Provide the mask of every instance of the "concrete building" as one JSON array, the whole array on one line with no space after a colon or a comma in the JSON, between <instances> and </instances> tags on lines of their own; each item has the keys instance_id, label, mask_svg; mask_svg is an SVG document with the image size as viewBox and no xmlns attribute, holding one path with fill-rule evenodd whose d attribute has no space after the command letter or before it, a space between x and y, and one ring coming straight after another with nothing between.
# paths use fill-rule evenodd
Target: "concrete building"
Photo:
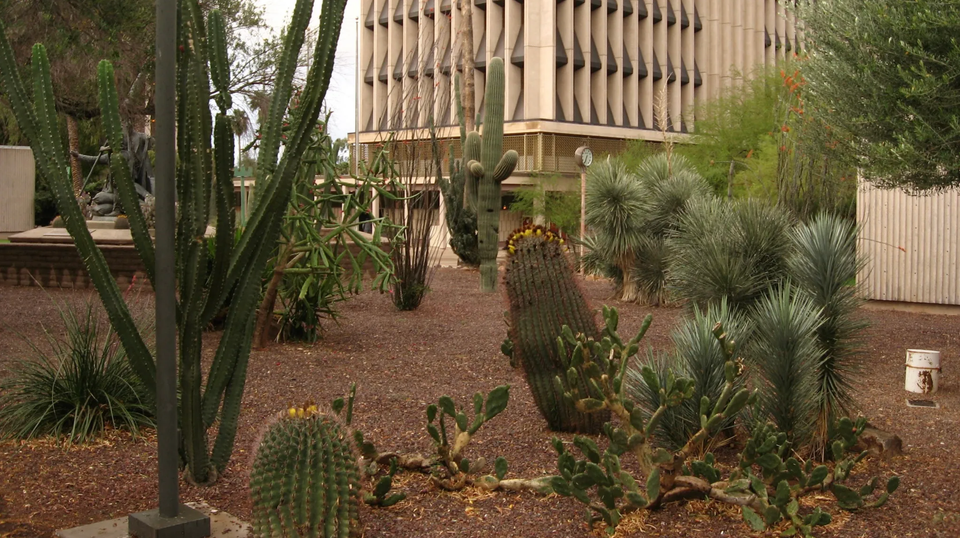
<instances>
[{"instance_id":1,"label":"concrete building","mask_svg":"<svg viewBox=\"0 0 960 538\"><path fill-rule=\"evenodd\" d=\"M439 128L439 134L459 157L459 134L454 103L454 72L463 70L460 56L461 1L473 1L474 71L476 110L482 114L485 67L492 57L503 57L506 65L504 149L516 149L521 157L515 173L503 186L508 190L544 174L573 176L576 172L574 149L587 143L596 154L618 153L630 139L663 140L657 119L669 115L669 131L682 132L693 130L695 105L714 97L735 72L747 73L758 65L771 65L798 47L794 14L774 0L361 0L359 112L360 159L368 159L388 135L420 139L431 118Z\"/></svg>"}]
</instances>

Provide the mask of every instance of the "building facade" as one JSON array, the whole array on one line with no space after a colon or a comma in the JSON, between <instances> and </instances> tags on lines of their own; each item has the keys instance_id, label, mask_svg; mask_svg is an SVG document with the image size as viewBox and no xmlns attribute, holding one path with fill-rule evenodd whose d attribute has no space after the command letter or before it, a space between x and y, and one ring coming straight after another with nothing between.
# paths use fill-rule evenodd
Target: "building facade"
<instances>
[{"instance_id":1,"label":"building facade","mask_svg":"<svg viewBox=\"0 0 960 538\"><path fill-rule=\"evenodd\" d=\"M521 156L514 181L532 173L576 172L572 151L586 141L598 153L619 151L628 139L663 140L658 118L669 117L667 130L684 133L693 128L695 105L715 96L736 72L747 73L759 65L772 65L799 45L793 12L774 0L362 0L359 57L361 76L359 100L361 160L370 154L368 145L382 141L386 132L402 133L424 128L432 122L441 128L441 137L458 138L453 73L462 73L460 1L473 1L475 109L482 114L485 67L492 56L505 59L505 149L516 149Z\"/></svg>"}]
</instances>

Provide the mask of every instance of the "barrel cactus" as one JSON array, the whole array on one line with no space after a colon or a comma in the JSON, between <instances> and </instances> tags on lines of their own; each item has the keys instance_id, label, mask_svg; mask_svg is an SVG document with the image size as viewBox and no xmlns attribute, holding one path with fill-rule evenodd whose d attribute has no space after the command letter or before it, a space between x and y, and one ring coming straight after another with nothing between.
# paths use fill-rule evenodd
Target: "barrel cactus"
<instances>
[{"instance_id":1,"label":"barrel cactus","mask_svg":"<svg viewBox=\"0 0 960 538\"><path fill-rule=\"evenodd\" d=\"M564 253L564 241L557 231L534 225L513 231L507 242L508 257L505 278L510 310L509 338L512 343L511 358L523 368L537 405L552 430L569 432L598 433L610 418L609 412L585 413L578 411L571 401L564 399L563 392L555 383L556 376L566 379L565 370L557 345L557 339L564 325L568 325L574 333L582 333L588 337L598 338L600 334L595 318L574 278L573 270ZM580 376L577 389L584 395L590 392Z\"/></svg>"},{"instance_id":2,"label":"barrel cactus","mask_svg":"<svg viewBox=\"0 0 960 538\"><path fill-rule=\"evenodd\" d=\"M333 413L324 413L313 405L288 409L281 418L271 425L258 447L250 477L250 489L253 502L252 523L254 535L260 537L332 537L345 538L359 535L358 503L360 487L359 456L346 426Z\"/></svg>"}]
</instances>

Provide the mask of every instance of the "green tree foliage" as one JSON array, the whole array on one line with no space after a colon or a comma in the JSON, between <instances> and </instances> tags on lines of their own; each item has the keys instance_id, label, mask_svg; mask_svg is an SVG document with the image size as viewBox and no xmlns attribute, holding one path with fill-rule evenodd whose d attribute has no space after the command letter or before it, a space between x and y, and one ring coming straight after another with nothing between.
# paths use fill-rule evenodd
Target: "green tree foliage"
<instances>
[{"instance_id":1,"label":"green tree foliage","mask_svg":"<svg viewBox=\"0 0 960 538\"><path fill-rule=\"evenodd\" d=\"M879 184L913 190L940 189L957 185L960 181L960 48L955 34L960 24L960 3L926 0L903 2L895 0L834 0L829 2L812 2L799 14L805 22L805 38L810 44L810 61L803 71L809 80L809 90L828 121L841 134L839 141L859 157L857 162L866 178Z\"/></svg>"},{"instance_id":2,"label":"green tree foliage","mask_svg":"<svg viewBox=\"0 0 960 538\"><path fill-rule=\"evenodd\" d=\"M510 210L527 216L542 217L546 225L554 225L564 233L573 236L578 236L580 228L580 190L564 190L560 178L556 176L537 177L538 186L521 188L514 191L514 200L510 206Z\"/></svg>"}]
</instances>

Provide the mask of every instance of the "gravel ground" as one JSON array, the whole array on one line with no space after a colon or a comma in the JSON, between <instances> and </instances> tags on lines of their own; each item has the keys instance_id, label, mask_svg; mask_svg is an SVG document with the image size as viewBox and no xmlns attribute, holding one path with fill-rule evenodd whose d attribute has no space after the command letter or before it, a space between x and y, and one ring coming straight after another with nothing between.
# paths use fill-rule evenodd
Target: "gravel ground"
<instances>
[{"instance_id":1,"label":"gravel ground","mask_svg":"<svg viewBox=\"0 0 960 538\"><path fill-rule=\"evenodd\" d=\"M511 477L533 477L556 472L556 457L549 441L554 435L539 414L520 371L511 368L498 349L507 331L502 317L507 303L502 295L477 292L478 273L469 270L440 269L422 306L414 312L396 312L388 296L369 292L344 303L339 324L329 323L323 340L314 345L278 344L252 353L234 457L223 478L213 487L197 488L182 483L181 498L185 501L203 501L244 519L250 516L247 482L256 440L271 416L289 404L331 400L346 393L351 382L359 384L354 424L382 451L429 453L432 444L424 429L424 408L444 393L465 404L476 390L486 391L505 383L511 385L511 401L505 412L482 428L468 449L468 457L508 458ZM819 501L834 515L834 522L815 534L824 537L960 536L960 488L954 474L960 467L958 413L960 406L954 362L960 355L957 317L864 310L872 327L867 331L864 380L856 386L856 398L873 425L902 437L905 456L886 462L870 458L857 469L860 481L874 474L902 476L902 486L883 508L852 514L839 511L828 495ZM0 537L50 536L54 530L121 516L155 506L155 436L133 439L123 432L110 432L102 442L66 449L46 440L0 443ZM471 489L456 493L439 491L422 476L405 473L395 482L408 499L388 509L361 508L364 535L370 537L503 537L592 536L597 532L583 522L583 507L571 499L525 493L490 494ZM11 362L28 355L23 338L42 338L41 322L54 332L61 330L53 301L82 301L90 297L90 292L0 287L0 377L8 375ZM762 536L749 531L737 512L714 502L695 501L671 505L621 524L620 536ZM941 409L915 409L904 406L904 351L908 348L940 349L946 367L936 399ZM635 332L647 312L655 317L644 343L668 350L670 330L684 314L680 309L620 305L622 333ZM594 308L608 301L611 289L607 282L584 281L583 287Z\"/></svg>"}]
</instances>

